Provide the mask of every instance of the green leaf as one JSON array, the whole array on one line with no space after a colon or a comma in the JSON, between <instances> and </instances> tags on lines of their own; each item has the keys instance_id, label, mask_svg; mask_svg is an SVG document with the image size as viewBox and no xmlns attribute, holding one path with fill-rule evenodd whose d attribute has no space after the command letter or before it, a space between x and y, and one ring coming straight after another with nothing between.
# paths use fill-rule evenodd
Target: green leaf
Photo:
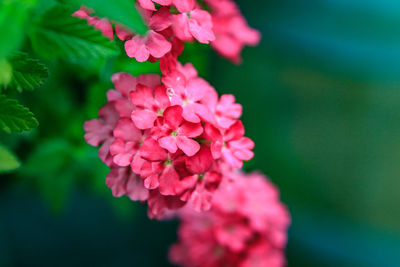
<instances>
[{"instance_id":1,"label":"green leaf","mask_svg":"<svg viewBox=\"0 0 400 267\"><path fill-rule=\"evenodd\" d=\"M148 29L143 22L142 18L135 6L134 1L130 0L115 0L111 1L105 0L81 0L84 5L94 9L97 16L102 17L106 17L112 20L120 23L140 34L145 34Z\"/></svg>"},{"instance_id":2,"label":"green leaf","mask_svg":"<svg viewBox=\"0 0 400 267\"><path fill-rule=\"evenodd\" d=\"M0 0L0 36L3 36L0 39L0 59L5 58L8 54L19 46L23 38L26 31L26 24L28 16L29 9L33 6L34 2L33 0Z\"/></svg>"},{"instance_id":3,"label":"green leaf","mask_svg":"<svg viewBox=\"0 0 400 267\"><path fill-rule=\"evenodd\" d=\"M19 91L26 90L32 90L42 85L48 76L48 70L46 66L35 59L30 58L26 53L17 52L8 60L12 67L12 77L11 82L4 87L7 89L11 88Z\"/></svg>"},{"instance_id":4,"label":"green leaf","mask_svg":"<svg viewBox=\"0 0 400 267\"><path fill-rule=\"evenodd\" d=\"M17 132L26 131L38 126L38 123L34 116L29 109L21 105L15 100L11 99L7 99L4 95L0 95L0 129L1 129L7 132L15 131Z\"/></svg>"},{"instance_id":5,"label":"green leaf","mask_svg":"<svg viewBox=\"0 0 400 267\"><path fill-rule=\"evenodd\" d=\"M12 68L7 60L3 59L0 59L0 91L2 87L4 87L9 84L12 78Z\"/></svg>"},{"instance_id":6,"label":"green leaf","mask_svg":"<svg viewBox=\"0 0 400 267\"><path fill-rule=\"evenodd\" d=\"M102 18L105 17L111 20L119 23L127 27L137 33L141 34L145 34L148 29L144 23L142 18L135 6L135 0L115 0L111 1L107 0L59 0L60 2L65 3L74 4L74 7L79 7L79 4L82 4L94 10L96 15Z\"/></svg>"},{"instance_id":7,"label":"green leaf","mask_svg":"<svg viewBox=\"0 0 400 267\"><path fill-rule=\"evenodd\" d=\"M0 145L0 173L3 173L11 171L16 169L20 167L20 163L16 156L10 151L6 148L4 146Z\"/></svg>"},{"instance_id":8,"label":"green leaf","mask_svg":"<svg viewBox=\"0 0 400 267\"><path fill-rule=\"evenodd\" d=\"M119 51L117 46L101 33L92 26L87 24L86 20L71 16L71 10L63 6L57 5L45 12L35 23L34 27L30 33L30 37L34 51L39 55L47 59L64 58L71 60L84 60L101 58L116 55Z\"/></svg>"}]
</instances>

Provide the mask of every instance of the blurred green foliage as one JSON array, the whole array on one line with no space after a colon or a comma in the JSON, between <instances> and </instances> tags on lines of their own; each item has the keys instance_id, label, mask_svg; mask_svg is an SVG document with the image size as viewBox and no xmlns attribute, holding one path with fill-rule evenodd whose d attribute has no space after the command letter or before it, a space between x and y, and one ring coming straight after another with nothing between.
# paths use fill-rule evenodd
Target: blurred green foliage
<instances>
[{"instance_id":1,"label":"blurred green foliage","mask_svg":"<svg viewBox=\"0 0 400 267\"><path fill-rule=\"evenodd\" d=\"M282 199L288 205L293 217L289 246L289 266L400 266L400 226L399 192L400 184L400 116L400 20L398 16L400 2L391 0L377 1L314 0L308 1L284 0L266 1L238 1L250 24L261 31L263 36L260 46L246 49L244 55L244 64L238 67L216 58L212 65L212 83L223 93L233 93L244 107L243 120L247 133L256 143L254 159L246 166L248 170L262 169L280 189Z\"/></svg>"},{"instance_id":2,"label":"blurred green foliage","mask_svg":"<svg viewBox=\"0 0 400 267\"><path fill-rule=\"evenodd\" d=\"M11 171L18 168L20 165L20 163L16 156L6 148L0 145L0 172L2 173L6 172Z\"/></svg>"}]
</instances>

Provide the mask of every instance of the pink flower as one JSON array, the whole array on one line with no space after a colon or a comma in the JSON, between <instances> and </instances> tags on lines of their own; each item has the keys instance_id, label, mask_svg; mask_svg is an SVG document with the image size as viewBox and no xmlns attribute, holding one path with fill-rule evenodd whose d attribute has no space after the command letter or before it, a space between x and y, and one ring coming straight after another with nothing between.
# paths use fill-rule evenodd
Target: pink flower
<instances>
[{"instance_id":1,"label":"pink flower","mask_svg":"<svg viewBox=\"0 0 400 267\"><path fill-rule=\"evenodd\" d=\"M139 75L137 78L127 73L121 73L123 72L112 75L112 80L116 89L117 90L109 90L107 93L107 97L109 101L115 101L115 108L118 112L121 117L130 118L133 111L135 107L129 98L130 93L136 90L137 85L140 84L153 88L161 83L161 79L159 75L155 74L149 74Z\"/></svg>"},{"instance_id":2,"label":"pink flower","mask_svg":"<svg viewBox=\"0 0 400 267\"><path fill-rule=\"evenodd\" d=\"M180 199L184 201L190 201L195 209L199 211L209 210L211 206L212 196L214 192L218 187L222 179L222 175L212 167L214 161L212 157L211 152L208 146L203 145L200 151L195 155L189 158L186 158L186 167L191 175L184 177L177 182L175 186L176 187L175 192L180 195Z\"/></svg>"},{"instance_id":3,"label":"pink flower","mask_svg":"<svg viewBox=\"0 0 400 267\"><path fill-rule=\"evenodd\" d=\"M252 230L246 223L243 219L239 217L235 220L233 217L232 220L227 221L222 218L222 222L218 222L216 226L214 231L215 237L218 243L228 248L234 252L240 252L246 248L246 244L253 234ZM214 219L217 220L218 218Z\"/></svg>"},{"instance_id":4,"label":"pink flower","mask_svg":"<svg viewBox=\"0 0 400 267\"><path fill-rule=\"evenodd\" d=\"M134 174L127 168L113 168L108 174L106 178L106 184L112 191L114 197L120 197L126 194L131 200L136 201L143 201L148 199L149 192L143 185L143 180L138 176Z\"/></svg>"},{"instance_id":5,"label":"pink flower","mask_svg":"<svg viewBox=\"0 0 400 267\"><path fill-rule=\"evenodd\" d=\"M182 114L183 110L181 106L176 105L169 107L164 111L163 118L158 125L154 130L155 134L157 137L158 142L161 147L167 150L171 153L175 153L179 147L186 155L191 156L195 154L199 151L200 147L199 143L192 139L201 135L203 131L203 129L200 123L194 123L188 122L184 120Z\"/></svg>"},{"instance_id":6,"label":"pink flower","mask_svg":"<svg viewBox=\"0 0 400 267\"><path fill-rule=\"evenodd\" d=\"M232 95L222 95L216 107L216 108L215 112L218 123L220 127L226 129L232 126L241 115L242 113L242 106L239 104L235 103L235 97Z\"/></svg>"},{"instance_id":7,"label":"pink flower","mask_svg":"<svg viewBox=\"0 0 400 267\"><path fill-rule=\"evenodd\" d=\"M158 116L163 115L164 111L170 104L169 98L168 98L165 86L159 85L155 87L154 92L151 88L144 85L138 84L136 90L131 92L129 96L132 102L137 108L131 112L131 117L136 126L140 129L148 129L154 127L154 123Z\"/></svg>"},{"instance_id":8,"label":"pink flower","mask_svg":"<svg viewBox=\"0 0 400 267\"><path fill-rule=\"evenodd\" d=\"M139 62L143 62L148 60L150 55L156 58L159 58L163 56L171 50L171 44L160 34L152 30L150 30L145 36L141 36L137 35L131 39L125 42L125 48L126 52L129 57L134 58Z\"/></svg>"},{"instance_id":9,"label":"pink flower","mask_svg":"<svg viewBox=\"0 0 400 267\"><path fill-rule=\"evenodd\" d=\"M148 161L143 163L140 172L141 177L144 179L144 184L146 188L151 189L159 189L160 194L166 196L172 195L176 195L175 190L175 185L179 179L179 174L176 169L177 162L178 162L181 155L180 153L170 154L165 150L158 145L158 142L151 138L147 138L144 142L140 150L140 157Z\"/></svg>"},{"instance_id":10,"label":"pink flower","mask_svg":"<svg viewBox=\"0 0 400 267\"><path fill-rule=\"evenodd\" d=\"M244 161L250 160L255 154L251 151L254 147L254 142L250 139L248 137L244 137L244 127L241 121L237 121L227 130L226 130L223 136L222 155L225 161L229 163L233 168L241 168Z\"/></svg>"},{"instance_id":11,"label":"pink flower","mask_svg":"<svg viewBox=\"0 0 400 267\"><path fill-rule=\"evenodd\" d=\"M114 107L115 102L111 101L99 110L99 119L93 119L88 121L84 123L84 129L86 133L84 137L87 143L93 146L101 146L98 152L100 159L104 162L110 167L113 165L112 157L110 154L110 146L114 139L112 133L113 129L118 121L119 117L117 112Z\"/></svg>"},{"instance_id":12,"label":"pink flower","mask_svg":"<svg viewBox=\"0 0 400 267\"><path fill-rule=\"evenodd\" d=\"M215 119L210 109L201 103L202 100L210 90L214 90L206 81L198 77L197 78L197 73L190 64L186 64L186 67L177 65L177 70L163 77L162 80L168 90L171 101L171 105L180 105L183 109L182 117L189 122L197 123L203 120L207 122L213 122L214 124Z\"/></svg>"},{"instance_id":13,"label":"pink flower","mask_svg":"<svg viewBox=\"0 0 400 267\"><path fill-rule=\"evenodd\" d=\"M158 191L154 190L153 189L150 193L148 200L148 214L149 218L154 218L161 219L165 218L166 213L171 210L175 210L180 208L184 206L185 202L180 201L176 196L165 196L161 195Z\"/></svg>"},{"instance_id":14,"label":"pink flower","mask_svg":"<svg viewBox=\"0 0 400 267\"><path fill-rule=\"evenodd\" d=\"M173 22L172 26L176 36L183 41L192 41L194 37L201 43L208 43L215 40L215 36L213 30L213 25L211 15L207 11L196 8L194 9L190 9L184 8L181 14L177 14L173 16Z\"/></svg>"},{"instance_id":15,"label":"pink flower","mask_svg":"<svg viewBox=\"0 0 400 267\"><path fill-rule=\"evenodd\" d=\"M241 59L240 54L245 45L249 45L253 46L258 44L261 37L259 32L249 27L246 22L244 18L240 15L224 17L217 17L213 18L213 22L215 30L216 38L211 44L213 48L223 56L231 60L235 63L240 63Z\"/></svg>"},{"instance_id":16,"label":"pink flower","mask_svg":"<svg viewBox=\"0 0 400 267\"><path fill-rule=\"evenodd\" d=\"M249 27L244 17L243 17L234 1L230 0L221 0L217 1L211 0L205 0L206 4L210 7L212 16L213 29L215 34L215 39L211 44L214 49L223 56L229 59L235 63L241 63L241 52L245 45L249 45L253 46L258 44L261 37L259 32Z\"/></svg>"},{"instance_id":17,"label":"pink flower","mask_svg":"<svg viewBox=\"0 0 400 267\"><path fill-rule=\"evenodd\" d=\"M214 90L210 90L206 93L206 97L203 98L201 102L206 106L214 113L215 117L216 123L219 128L226 129L233 125L240 117L242 113L242 106L235 102L235 96L228 94L222 95L218 102L218 95Z\"/></svg>"},{"instance_id":18,"label":"pink flower","mask_svg":"<svg viewBox=\"0 0 400 267\"><path fill-rule=\"evenodd\" d=\"M143 136L142 131L135 127L134 123L129 119L123 118L119 120L117 125L115 126L114 133L113 132L115 139L110 147L110 152L113 157L113 160L116 165L123 167L129 166L132 162L132 161L140 146L141 142L143 142Z\"/></svg>"},{"instance_id":19,"label":"pink flower","mask_svg":"<svg viewBox=\"0 0 400 267\"><path fill-rule=\"evenodd\" d=\"M283 204L279 202L277 191L262 175L258 174L245 175L240 173L224 173L229 176L235 176L234 180L228 181L215 192L211 210L203 213L196 213L186 208L179 212L181 223L178 230L179 241L170 248L169 257L172 263L185 267L200 267L204 266L213 267L227 265L231 266L256 267L267 266L280 267L285 265L284 250L286 242L287 231L290 221L289 215ZM254 200L258 200L261 213L243 212L243 210L252 209L248 204ZM251 222L256 216L260 216L264 227L254 228ZM278 243L275 237L278 235L284 237ZM265 216L262 214L270 214Z\"/></svg>"},{"instance_id":20,"label":"pink flower","mask_svg":"<svg viewBox=\"0 0 400 267\"><path fill-rule=\"evenodd\" d=\"M140 75L137 77L135 77L130 74L122 72L119 73L116 73L112 75L111 79L117 91L121 93L123 98L124 97L129 97L130 93L130 92L135 91L138 84L140 84L153 88L156 86L161 84L161 78L159 75L155 74L144 74Z\"/></svg>"},{"instance_id":21,"label":"pink flower","mask_svg":"<svg viewBox=\"0 0 400 267\"><path fill-rule=\"evenodd\" d=\"M172 46L170 42L161 34L157 33L169 27L172 23L169 11L167 8L162 8L151 15L147 11L142 11L145 19L150 29L144 36L136 35L131 39L125 42L125 49L128 56L131 57L136 58L137 61L142 62L147 61L151 55L153 58L160 58L170 51ZM118 35L124 38L128 37L126 33L122 34L118 33Z\"/></svg>"},{"instance_id":22,"label":"pink flower","mask_svg":"<svg viewBox=\"0 0 400 267\"><path fill-rule=\"evenodd\" d=\"M249 138L244 136L244 127L241 121L238 120L232 125L227 129L222 131L222 132L210 124L205 125L205 131L204 138L211 141L211 151L214 158L217 159L222 156L223 160L227 163L233 168L242 168L243 162L251 159L255 154L251 151L254 147L254 142Z\"/></svg>"}]
</instances>

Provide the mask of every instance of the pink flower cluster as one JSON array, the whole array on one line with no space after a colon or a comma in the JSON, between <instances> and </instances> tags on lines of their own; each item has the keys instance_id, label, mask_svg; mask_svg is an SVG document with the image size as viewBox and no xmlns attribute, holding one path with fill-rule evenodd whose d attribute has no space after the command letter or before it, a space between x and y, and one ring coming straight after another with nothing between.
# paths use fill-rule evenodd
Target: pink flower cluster
<instances>
[{"instance_id":1,"label":"pink flower cluster","mask_svg":"<svg viewBox=\"0 0 400 267\"><path fill-rule=\"evenodd\" d=\"M126 54L140 62L159 60L162 76L155 74L140 75L136 77L126 73L116 73L111 77L115 88L107 92L107 104L99 110L98 117L84 123L85 138L88 144L99 147L98 153L101 160L111 169L106 178L106 183L115 197L126 196L135 201L147 202L149 218L162 218L169 214L178 214L182 220L179 232L179 241L170 248L170 260L180 266L195 267L237 266L242 267L279 267L285 264L283 253L287 237L286 233L290 220L287 210L279 201L278 191L260 174L245 175L238 170L243 167L243 162L252 159L254 144L252 140L244 136L245 130L241 120L242 106L235 102L235 97L229 94L220 96L210 84L198 76L196 69L189 63L183 65L177 60L184 48L184 42L196 40L210 45L220 54L236 63L241 61L241 51L245 45L256 45L260 39L260 34L248 26L233 0L206 0L197 2L193 0L137 0L136 5L148 28L146 35L137 34L116 23L114 29L108 20L95 17L87 7L76 11L73 15L84 19L112 40L115 32L119 39L125 41Z\"/></svg>"},{"instance_id":2,"label":"pink flower cluster","mask_svg":"<svg viewBox=\"0 0 400 267\"><path fill-rule=\"evenodd\" d=\"M108 103L99 110L99 119L88 120L84 125L86 141L91 145L100 146L99 157L113 170L107 175L106 183L112 190L114 196L128 195L132 200L148 201L150 217L160 217L166 210L179 208L189 202L199 211L208 210L211 206L212 195L224 178L225 173L233 169L242 168L243 161L252 159L254 143L244 135L244 128L240 118L242 110L241 105L236 103L233 95L223 95L219 98L214 88L196 74L198 73L190 63L182 65L178 62L173 71L161 77L155 74L141 75L136 78L126 73L113 74L112 80L116 89L109 90L107 94Z\"/></svg>"},{"instance_id":3,"label":"pink flower cluster","mask_svg":"<svg viewBox=\"0 0 400 267\"><path fill-rule=\"evenodd\" d=\"M136 6L142 16L144 21L148 28L147 34L139 35L116 23L115 30L116 35L120 40L125 41L125 49L128 56L134 58L140 62L149 61L153 62L159 59L172 60L178 56L183 51L183 42L191 42L195 40L206 44L211 43L212 47L223 56L238 64L241 60L240 53L245 45L255 45L260 41L260 36L259 32L249 27L246 21L240 12L236 4L231 0L208 0L201 4L193 0L138 0ZM72 15L86 19L106 36L113 40L113 29L109 21L105 19L100 19L95 16L90 16L91 12L86 8L81 8ZM205 8L211 9L211 13L205 10Z\"/></svg>"},{"instance_id":4,"label":"pink flower cluster","mask_svg":"<svg viewBox=\"0 0 400 267\"><path fill-rule=\"evenodd\" d=\"M262 175L255 173L248 175L238 173L230 175L234 178L218 189L214 196L212 210L200 214L188 209L184 209L180 212L181 222L178 233L179 241L170 248L170 260L175 264L185 267L217 267L221 266L256 267L280 267L285 265L285 259L283 251L287 241L287 231L290 221L290 217L284 205L280 203L277 189Z\"/></svg>"}]
</instances>

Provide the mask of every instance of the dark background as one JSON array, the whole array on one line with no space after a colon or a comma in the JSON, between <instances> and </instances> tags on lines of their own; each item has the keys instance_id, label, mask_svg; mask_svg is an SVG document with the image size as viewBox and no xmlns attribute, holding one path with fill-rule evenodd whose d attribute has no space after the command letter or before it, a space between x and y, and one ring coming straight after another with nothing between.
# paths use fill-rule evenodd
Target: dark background
<instances>
[{"instance_id":1,"label":"dark background","mask_svg":"<svg viewBox=\"0 0 400 267\"><path fill-rule=\"evenodd\" d=\"M255 157L244 166L247 171L262 170L281 190L281 198L291 211L293 223L290 229L287 254L289 266L400 266L400 210L399 206L400 166L400 2L387 0L287 0L249 1L240 0L239 4L250 25L262 32L262 43L257 47L245 48L242 65L236 66L202 46L190 46L183 57L183 61L193 61L200 71L220 93L233 93L244 108L243 119L247 135L256 142ZM125 198L113 199L104 184L106 169L97 157L96 149L84 144L82 125L85 120L95 117L99 107L105 103L105 91L110 88L109 77L113 71L126 70L126 57L110 67L110 61L83 65L51 63L49 80L44 87L17 97L37 114L41 126L32 132L13 136L2 134L1 139L22 159L23 165L16 173L1 176L0 182L0 266L167 266L167 248L176 238L177 222L159 222L146 219L146 208ZM158 69L152 65L131 63L128 71L135 74Z\"/></svg>"}]
</instances>

